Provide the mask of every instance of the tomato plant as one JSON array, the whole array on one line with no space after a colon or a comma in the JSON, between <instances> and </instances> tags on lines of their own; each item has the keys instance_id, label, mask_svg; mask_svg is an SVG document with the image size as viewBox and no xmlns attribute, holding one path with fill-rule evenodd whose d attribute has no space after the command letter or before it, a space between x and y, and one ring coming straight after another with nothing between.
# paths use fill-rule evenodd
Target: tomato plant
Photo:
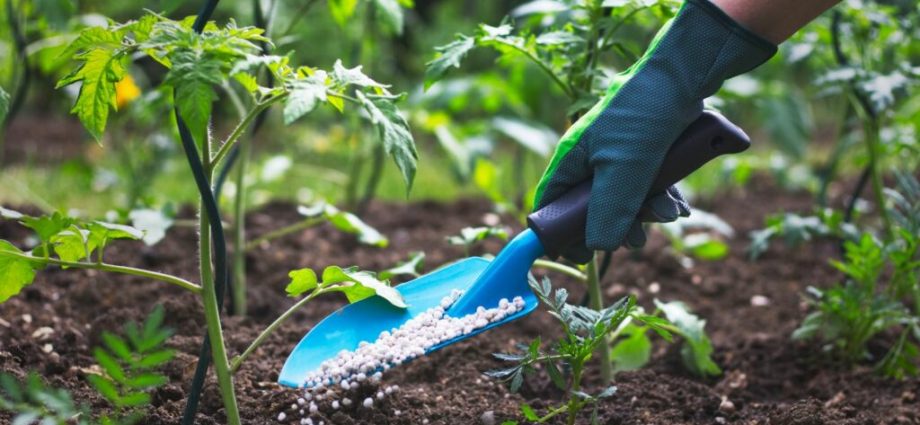
<instances>
[{"instance_id":1,"label":"tomato plant","mask_svg":"<svg viewBox=\"0 0 920 425\"><path fill-rule=\"evenodd\" d=\"M48 266L84 268L143 276L171 283L202 296L210 343L216 371L229 423L240 423L232 381L232 372L246 356L231 364L228 360L220 324L219 313L225 276L222 229L208 182L215 170L259 114L273 104L283 104L285 122L292 122L312 111L320 104L327 104L339 111L346 111L346 103L364 111L364 115L377 131L381 144L394 158L408 186L414 177L417 157L411 133L394 103L400 97L389 92L386 85L376 82L361 72L361 67L348 68L338 61L331 71L290 65L290 57L260 54L257 43L271 43L257 27L239 27L232 21L223 27L192 18L176 21L149 12L139 20L85 29L67 48L66 55L74 55L79 64L57 84L61 87L80 82L80 89L72 111L83 123L93 137L102 142L111 110L117 108L118 84L127 77L127 64L139 54L149 57L168 69L160 89L171 94L176 106L176 124L203 200L199 223L201 284L196 284L180 278L146 270L106 264L103 257L106 244L116 238L139 239L142 233L130 227L99 222L85 222L59 214L35 217L4 210L5 216L19 221L36 232L42 244L27 253L4 240L0 257L5 271L3 300L15 294L34 279L36 271ZM252 97L252 105L224 142L216 145L209 128L212 105L217 98L215 87L235 81ZM376 294L386 294L398 305L399 297L386 283L372 279L344 280L329 286L347 294L352 302ZM361 223L327 208L323 217L356 231ZM259 84L254 72L264 67L277 84L268 88ZM257 338L247 355L290 314L290 310ZM216 267L212 267L212 249L216 251ZM313 297L305 297L299 306Z\"/></svg>"}]
</instances>

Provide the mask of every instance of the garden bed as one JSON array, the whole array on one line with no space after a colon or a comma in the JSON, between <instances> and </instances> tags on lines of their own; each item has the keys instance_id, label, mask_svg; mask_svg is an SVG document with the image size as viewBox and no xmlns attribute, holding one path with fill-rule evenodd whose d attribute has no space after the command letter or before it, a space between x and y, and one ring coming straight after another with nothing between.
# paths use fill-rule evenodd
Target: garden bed
<instances>
[{"instance_id":1,"label":"garden bed","mask_svg":"<svg viewBox=\"0 0 920 425\"><path fill-rule=\"evenodd\" d=\"M608 302L633 291L646 307L655 299L686 301L706 322L723 375L710 381L694 378L681 368L677 349L660 346L646 370L617 374L618 393L600 405L600 423L759 423L763 424L920 423L920 380L891 381L878 378L868 368L844 369L821 357L817 345L792 342L789 337L806 313L801 295L808 285L831 283L840 278L826 263L838 251L833 243L811 243L795 250L776 245L756 262L746 260L747 231L762 227L764 214L782 211L809 211L812 199L806 194L791 194L760 184L745 191L749 196L733 195L697 205L716 213L733 225L737 233L728 259L684 269L664 251L664 241L656 236L640 254L618 253L604 281ZM0 370L21 376L34 370L53 385L70 389L76 398L100 409L107 405L89 386L84 377L95 362L91 353L103 330L117 330L126 320L142 320L157 301L165 304L168 326L176 331L169 344L180 352L166 369L171 383L157 390L145 424L176 424L184 406L185 388L176 383L190 382L204 326L194 294L134 277L48 269L32 285L0 307ZM489 210L489 202L464 200L453 203L374 204L365 219L390 238L391 249L382 250L358 244L352 237L322 226L287 237L250 255L248 264L251 318L227 318L224 323L230 355L237 354L274 318L294 302L284 294L288 269L339 264L377 270L392 266L420 249L426 253L425 271L462 256L463 249L446 244L444 236L457 233L462 227L481 223ZM562 397L545 375L527 382L519 394L508 394L505 386L480 374L500 365L489 353L507 350L538 335L557 335L557 322L540 310L527 318L425 357L384 375L383 385L398 384L401 390L369 409L353 407L325 415L325 423L420 424L489 424L519 418L518 405L524 400L539 409ZM290 348L320 319L345 302L329 295L313 301L270 338L235 376L244 424L277 423L277 415L297 400L297 393L274 384ZM162 270L197 282L195 236L192 228L175 228L158 246L108 250L107 261ZM254 236L300 219L292 205L271 204L249 215L249 233ZM199 424L223 424L222 403L212 380L207 387L199 417ZM11 222L1 222L0 237L19 244L27 233ZM579 285L559 275L550 275L556 285L566 285L578 300L584 291ZM491 240L475 252L497 252L501 244ZM0 412L0 424L10 420Z\"/></svg>"}]
</instances>

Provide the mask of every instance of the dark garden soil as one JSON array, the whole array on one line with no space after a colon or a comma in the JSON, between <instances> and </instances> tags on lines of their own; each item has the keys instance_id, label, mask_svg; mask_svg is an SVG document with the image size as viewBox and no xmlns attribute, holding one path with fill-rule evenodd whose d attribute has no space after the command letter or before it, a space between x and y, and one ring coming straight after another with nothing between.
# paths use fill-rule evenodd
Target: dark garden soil
<instances>
[{"instance_id":1,"label":"dark garden soil","mask_svg":"<svg viewBox=\"0 0 920 425\"><path fill-rule=\"evenodd\" d=\"M635 293L646 306L654 299L685 301L705 319L715 347L715 357L725 374L715 379L696 379L681 368L678 348L658 344L649 368L616 376L617 394L599 408L600 423L616 424L729 423L760 424L920 424L920 380L893 381L876 378L868 367L847 370L822 357L817 345L790 341L790 334L807 312L800 296L809 284L827 284L838 278L826 261L838 253L834 243L820 242L793 249L776 245L757 262L746 260L747 232L762 225L764 215L780 211L807 211L812 203L807 194L788 194L761 183L747 190L747 198L735 193L698 205L724 217L738 231L728 259L683 269L663 247L665 242L656 236L640 254L618 253L604 281L608 302L627 293ZM40 374L52 385L70 388L77 400L101 409L106 404L88 388L86 376L93 371L91 351L103 331L118 330L127 320L140 320L159 302L168 310L167 324L177 332L169 343L180 352L166 371L172 382L154 394L155 407L143 422L147 424L175 424L180 416L204 326L197 299L182 290L142 279L90 272L54 270L40 273L36 283L0 307L0 370L22 376L31 370ZM383 385L399 384L400 390L371 409L351 408L323 413L326 424L495 424L519 416L517 407L523 400L542 410L562 397L545 375L538 374L515 395L480 374L499 365L488 353L506 351L541 334L545 338L558 335L557 323L541 309L527 318L443 350L386 374ZM465 200L454 203L374 204L366 219L391 238L390 249L369 248L325 226L311 229L256 250L248 257L251 317L225 319L230 354L238 354L259 331L293 302L283 294L289 269L354 264L366 269L386 269L418 249L427 252L426 271L462 256L462 249L445 244L444 238L465 226L482 224L489 213L488 202ZM276 376L291 347L321 318L343 303L332 295L308 305L283 327L246 363L235 378L245 424L274 424L280 412L299 418L290 408L298 393L275 385ZM120 244L108 251L107 261L155 269L196 280L194 233L191 228L176 228L164 241L150 249L137 243ZM249 216L250 235L257 235L299 219L292 205L272 204ZM212 378L201 406L200 425L225 423L220 400ZM11 223L0 223L0 237L22 243L26 233ZM576 299L584 293L577 283L552 274L555 284L568 286ZM476 252L496 252L501 244L490 242ZM362 387L359 400L376 390ZM0 412L0 424L10 419ZM588 385L599 386L595 376ZM587 414L579 423L588 424Z\"/></svg>"}]
</instances>

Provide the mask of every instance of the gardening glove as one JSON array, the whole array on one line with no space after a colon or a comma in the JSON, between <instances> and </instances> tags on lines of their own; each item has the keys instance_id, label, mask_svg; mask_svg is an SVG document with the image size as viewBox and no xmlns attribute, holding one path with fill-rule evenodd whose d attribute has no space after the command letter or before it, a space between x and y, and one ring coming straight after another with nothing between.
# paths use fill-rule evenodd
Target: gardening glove
<instances>
[{"instance_id":1,"label":"gardening glove","mask_svg":"<svg viewBox=\"0 0 920 425\"><path fill-rule=\"evenodd\" d=\"M686 0L676 15L657 34L647 52L627 70L615 76L605 96L569 128L562 138L536 190L535 209L542 208L585 180L593 178L586 223L585 245L568 248L562 252L565 257L580 263L588 262L594 250L614 250L623 245L638 247L645 243L641 220L667 222L689 214L689 207L675 187L658 194L647 194L670 146L687 126L701 115L705 98L714 94L726 79L747 72L763 63L776 52L777 47L743 27L707 0Z\"/></svg>"}]
</instances>

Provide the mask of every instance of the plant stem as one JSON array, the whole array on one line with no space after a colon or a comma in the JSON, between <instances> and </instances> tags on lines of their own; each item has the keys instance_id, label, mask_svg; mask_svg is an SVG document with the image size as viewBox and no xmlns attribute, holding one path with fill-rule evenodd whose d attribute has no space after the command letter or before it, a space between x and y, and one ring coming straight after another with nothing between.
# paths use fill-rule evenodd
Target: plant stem
<instances>
[{"instance_id":1,"label":"plant stem","mask_svg":"<svg viewBox=\"0 0 920 425\"><path fill-rule=\"evenodd\" d=\"M245 140L240 142L240 148L236 178L236 194L234 202L234 246L232 266L233 270L233 280L232 291L234 314L240 316L245 316L247 311L246 282L246 267L245 263L246 251L245 212L246 192L245 187L245 176L251 152L252 140Z\"/></svg>"},{"instance_id":2,"label":"plant stem","mask_svg":"<svg viewBox=\"0 0 920 425\"><path fill-rule=\"evenodd\" d=\"M254 119L263 111L273 104L285 98L289 94L285 93L267 99L253 106L239 124L234 129L223 144L220 147L215 155L211 159L207 168L209 171L218 165L227 155L235 143L245 132Z\"/></svg>"},{"instance_id":3,"label":"plant stem","mask_svg":"<svg viewBox=\"0 0 920 425\"><path fill-rule=\"evenodd\" d=\"M577 364L573 364L572 369L573 376L569 394L568 412L567 425L574 425L577 417L577 413L580 411L580 403L578 403L578 396L572 393L580 389L580 382L581 380L584 362L583 360L579 360Z\"/></svg>"},{"instance_id":4,"label":"plant stem","mask_svg":"<svg viewBox=\"0 0 920 425\"><path fill-rule=\"evenodd\" d=\"M535 423L544 423L555 416L560 413L566 412L568 409L568 404L564 404L554 409L544 416L540 418Z\"/></svg>"},{"instance_id":5,"label":"plant stem","mask_svg":"<svg viewBox=\"0 0 920 425\"><path fill-rule=\"evenodd\" d=\"M298 231L312 227L324 221L324 218L309 218L267 233L244 244L244 251L247 252L268 241L279 238Z\"/></svg>"},{"instance_id":6,"label":"plant stem","mask_svg":"<svg viewBox=\"0 0 920 425\"><path fill-rule=\"evenodd\" d=\"M5 251L2 255L14 257L28 261L54 265L62 267L81 269L89 269L121 274L130 275L149 278L163 282L172 284L197 294L202 292L202 287L194 283L178 277L162 273L132 267L115 265L103 263L85 262L76 262L66 261L50 258L42 258L36 257L26 254L9 251Z\"/></svg>"},{"instance_id":7,"label":"plant stem","mask_svg":"<svg viewBox=\"0 0 920 425\"><path fill-rule=\"evenodd\" d=\"M532 61L534 63L545 73L549 76L558 87L573 101L577 99L576 94L572 88L562 80L559 76L555 74L549 66L540 59L522 47L512 43L503 43L503 44L516 50Z\"/></svg>"},{"instance_id":8,"label":"plant stem","mask_svg":"<svg viewBox=\"0 0 920 425\"><path fill-rule=\"evenodd\" d=\"M554 261L539 259L534 262L533 267L537 267L558 272L577 279L582 282L587 282L588 278L586 274L575 268Z\"/></svg>"},{"instance_id":9,"label":"plant stem","mask_svg":"<svg viewBox=\"0 0 920 425\"><path fill-rule=\"evenodd\" d=\"M233 358L230 364L230 373L236 373L242 364L258 347L262 345L265 341L278 327L292 316L294 312L299 309L317 296L323 293L321 290L315 290L307 296L297 302L282 314L272 323L261 332L255 340L245 349L243 353Z\"/></svg>"},{"instance_id":10,"label":"plant stem","mask_svg":"<svg viewBox=\"0 0 920 425\"><path fill-rule=\"evenodd\" d=\"M202 201L199 208L199 257L200 277L202 284L202 297L207 328L212 354L212 359L228 423L232 425L241 425L240 415L231 374L229 368L220 317L220 310L218 302L211 261L211 232L209 218ZM202 148L202 156L205 160L206 177L210 179L213 164L206 160L210 154L209 143L203 143Z\"/></svg>"},{"instance_id":11,"label":"plant stem","mask_svg":"<svg viewBox=\"0 0 920 425\"><path fill-rule=\"evenodd\" d=\"M600 287L597 266L597 256L595 254L587 265L586 272L590 307L596 311L600 311L604 308L601 288ZM611 381L613 377L613 372L612 365L610 361L610 345L608 344L605 336L603 341L598 348L601 357L600 361L601 367L601 378L605 385Z\"/></svg>"}]
</instances>

